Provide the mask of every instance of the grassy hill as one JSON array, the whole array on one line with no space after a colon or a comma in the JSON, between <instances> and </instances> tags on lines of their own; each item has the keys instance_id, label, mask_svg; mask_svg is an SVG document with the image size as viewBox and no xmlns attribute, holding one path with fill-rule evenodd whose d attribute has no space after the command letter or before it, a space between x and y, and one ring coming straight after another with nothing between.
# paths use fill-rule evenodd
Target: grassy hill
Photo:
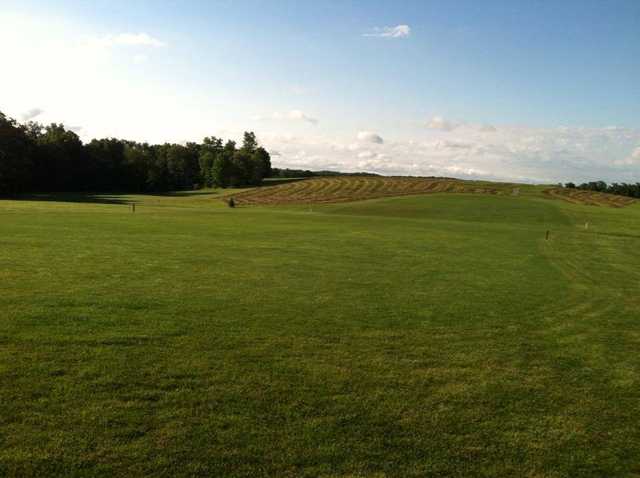
<instances>
[{"instance_id":1,"label":"grassy hill","mask_svg":"<svg viewBox=\"0 0 640 478\"><path fill-rule=\"evenodd\" d=\"M596 192L547 186L540 186L482 181L466 181L449 178L402 177L361 176L355 177L343 176L315 178L293 181L268 187L250 189L235 195L236 202L241 205L273 205L330 203L347 202L379 198L422 194L445 193L467 193L501 195L544 197L567 200L579 204L600 205L614 207L624 207L636 201L631 198Z\"/></svg>"},{"instance_id":2,"label":"grassy hill","mask_svg":"<svg viewBox=\"0 0 640 478\"><path fill-rule=\"evenodd\" d=\"M516 185L433 186L443 191L421 196L428 186L405 187L408 195L349 202L320 179L249 191L230 191L240 204L288 203L292 206L227 208L217 190L161 196L59 196L0 201L0 475L79 476L323 476L327 477L444 476L640 476L640 322L640 205L601 207L554 199L546 188ZM311 200L283 200L283 188L330 203L299 207ZM364 185L356 197L369 197L391 187L388 182L376 189ZM345 178L354 186L363 178ZM135 214L126 203L137 202Z\"/></svg>"}]
</instances>

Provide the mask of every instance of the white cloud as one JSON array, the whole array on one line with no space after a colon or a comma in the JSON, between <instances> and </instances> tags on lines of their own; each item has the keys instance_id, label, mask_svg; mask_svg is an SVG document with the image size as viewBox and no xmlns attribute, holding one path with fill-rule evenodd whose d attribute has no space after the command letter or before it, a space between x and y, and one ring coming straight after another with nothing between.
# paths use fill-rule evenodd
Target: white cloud
<instances>
[{"instance_id":1,"label":"white cloud","mask_svg":"<svg viewBox=\"0 0 640 478\"><path fill-rule=\"evenodd\" d=\"M478 131L485 132L493 132L497 131L496 127L492 125L488 124L482 124L477 127Z\"/></svg>"},{"instance_id":2,"label":"white cloud","mask_svg":"<svg viewBox=\"0 0 640 478\"><path fill-rule=\"evenodd\" d=\"M626 158L616 161L615 164L621 166L632 166L636 165L640 166L640 147L636 147Z\"/></svg>"},{"instance_id":3,"label":"white cloud","mask_svg":"<svg viewBox=\"0 0 640 478\"><path fill-rule=\"evenodd\" d=\"M377 155L371 151L366 150L359 153L358 152L357 158L362 159L366 159L373 158Z\"/></svg>"},{"instance_id":4,"label":"white cloud","mask_svg":"<svg viewBox=\"0 0 640 478\"><path fill-rule=\"evenodd\" d=\"M29 121L44 113L44 110L40 108L33 108L23 113L20 117L22 121Z\"/></svg>"},{"instance_id":5,"label":"white cloud","mask_svg":"<svg viewBox=\"0 0 640 478\"><path fill-rule=\"evenodd\" d=\"M357 139L360 141L364 142L368 142L378 144L383 144L384 142L383 138L377 134L373 132L367 131L360 131L357 135Z\"/></svg>"},{"instance_id":6,"label":"white cloud","mask_svg":"<svg viewBox=\"0 0 640 478\"><path fill-rule=\"evenodd\" d=\"M108 35L101 37L95 37L88 40L89 44L103 47L126 46L138 46L155 47L157 48L166 46L166 43L146 33L123 33L115 35Z\"/></svg>"},{"instance_id":7,"label":"white cloud","mask_svg":"<svg viewBox=\"0 0 640 478\"><path fill-rule=\"evenodd\" d=\"M312 91L311 89L305 86L294 84L289 87L289 91L293 94L299 96L307 95L311 93Z\"/></svg>"},{"instance_id":8,"label":"white cloud","mask_svg":"<svg viewBox=\"0 0 640 478\"><path fill-rule=\"evenodd\" d=\"M128 33L124 33L116 36L115 39L116 44L125 45L136 45L158 47L162 47L166 46L166 43L155 38L145 33L132 34Z\"/></svg>"},{"instance_id":9,"label":"white cloud","mask_svg":"<svg viewBox=\"0 0 640 478\"><path fill-rule=\"evenodd\" d=\"M460 126L458 123L448 120L440 116L434 116L427 122L426 127L430 129L445 131L451 131Z\"/></svg>"},{"instance_id":10,"label":"white cloud","mask_svg":"<svg viewBox=\"0 0 640 478\"><path fill-rule=\"evenodd\" d=\"M469 149L473 147L473 143L466 142L460 141L446 140L436 141L436 142L431 145L437 149Z\"/></svg>"},{"instance_id":11,"label":"white cloud","mask_svg":"<svg viewBox=\"0 0 640 478\"><path fill-rule=\"evenodd\" d=\"M288 112L287 116L289 119L296 120L301 120L315 125L319 121L315 118L311 117L299 110L292 110Z\"/></svg>"},{"instance_id":12,"label":"white cloud","mask_svg":"<svg viewBox=\"0 0 640 478\"><path fill-rule=\"evenodd\" d=\"M319 122L316 118L310 116L299 110L291 110L285 113L275 112L267 116L258 114L251 117L253 121L279 120L283 120L302 121L315 125Z\"/></svg>"},{"instance_id":13,"label":"white cloud","mask_svg":"<svg viewBox=\"0 0 640 478\"><path fill-rule=\"evenodd\" d=\"M370 37L393 38L404 38L410 36L411 32L411 28L405 24L401 24L396 26L376 27L371 31L367 33L363 34L363 36Z\"/></svg>"},{"instance_id":14,"label":"white cloud","mask_svg":"<svg viewBox=\"0 0 640 478\"><path fill-rule=\"evenodd\" d=\"M136 64L142 64L148 61L148 55L138 54L133 56L133 62Z\"/></svg>"}]
</instances>

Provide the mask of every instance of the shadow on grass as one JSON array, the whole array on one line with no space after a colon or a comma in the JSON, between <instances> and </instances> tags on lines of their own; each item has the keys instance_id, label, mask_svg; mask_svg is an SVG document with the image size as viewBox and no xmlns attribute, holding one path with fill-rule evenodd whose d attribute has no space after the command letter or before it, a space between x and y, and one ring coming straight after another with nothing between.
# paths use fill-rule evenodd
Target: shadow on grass
<instances>
[{"instance_id":1,"label":"shadow on grass","mask_svg":"<svg viewBox=\"0 0 640 478\"><path fill-rule=\"evenodd\" d=\"M28 194L22 194L11 196L0 196L0 199L11 200L34 201L68 202L75 203L87 203L110 204L130 204L138 201L131 201L119 194L81 193L32 193Z\"/></svg>"},{"instance_id":2,"label":"shadow on grass","mask_svg":"<svg viewBox=\"0 0 640 478\"><path fill-rule=\"evenodd\" d=\"M138 193L134 194L149 196L166 197L189 197L198 196L215 195L219 195L221 191L174 191L170 192L156 192Z\"/></svg>"},{"instance_id":3,"label":"shadow on grass","mask_svg":"<svg viewBox=\"0 0 640 478\"><path fill-rule=\"evenodd\" d=\"M0 194L0 200L46 201L59 202L84 203L111 204L118 204L123 205L137 203L141 202L129 196L172 197L220 196L225 196L226 191L224 190L196 190L180 191L158 192L105 192L101 193L91 192L58 192L36 193L27 193L5 196ZM308 178L276 178L265 180L262 187L274 186L280 184L303 180ZM244 187L237 187L234 189L253 189L257 186L246 186Z\"/></svg>"},{"instance_id":4,"label":"shadow on grass","mask_svg":"<svg viewBox=\"0 0 640 478\"><path fill-rule=\"evenodd\" d=\"M0 200L46 201L59 202L84 203L89 203L123 205L131 204L140 202L141 201L129 197L133 195L138 196L169 197L184 197L214 195L219 195L219 191L172 191L174 192L155 193L151 192L145 193L125 193L121 192L115 193L94 193L62 192L20 194L11 196L0 196Z\"/></svg>"}]
</instances>

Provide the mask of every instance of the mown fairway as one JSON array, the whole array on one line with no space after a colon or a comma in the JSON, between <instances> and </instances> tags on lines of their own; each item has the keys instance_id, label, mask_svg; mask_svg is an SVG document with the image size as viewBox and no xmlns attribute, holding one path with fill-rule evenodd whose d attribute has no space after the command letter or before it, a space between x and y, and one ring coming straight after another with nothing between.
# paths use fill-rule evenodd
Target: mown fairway
<instances>
[{"instance_id":1,"label":"mown fairway","mask_svg":"<svg viewBox=\"0 0 640 478\"><path fill-rule=\"evenodd\" d=\"M613 208L575 204L524 190L520 196L446 193L314 206L227 208L216 193L173 196L69 197L73 201L0 201L0 476L318 476L333 477L484 476L515 477L640 476L640 204ZM118 201L137 200L136 214Z\"/></svg>"}]
</instances>

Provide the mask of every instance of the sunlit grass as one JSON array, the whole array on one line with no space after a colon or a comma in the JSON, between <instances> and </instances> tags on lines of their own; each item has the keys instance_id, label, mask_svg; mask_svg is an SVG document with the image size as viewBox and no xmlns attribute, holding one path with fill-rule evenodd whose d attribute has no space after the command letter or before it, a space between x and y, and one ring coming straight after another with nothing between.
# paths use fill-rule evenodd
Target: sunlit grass
<instances>
[{"instance_id":1,"label":"sunlit grass","mask_svg":"<svg viewBox=\"0 0 640 478\"><path fill-rule=\"evenodd\" d=\"M640 206L619 209L584 206L539 197L438 194L309 207L226 207L217 190L204 194L57 198L75 201L0 201L0 475L132 476L137 475L274 476L627 476L640 473L640 361L637 352L640 341Z\"/></svg>"}]
</instances>

